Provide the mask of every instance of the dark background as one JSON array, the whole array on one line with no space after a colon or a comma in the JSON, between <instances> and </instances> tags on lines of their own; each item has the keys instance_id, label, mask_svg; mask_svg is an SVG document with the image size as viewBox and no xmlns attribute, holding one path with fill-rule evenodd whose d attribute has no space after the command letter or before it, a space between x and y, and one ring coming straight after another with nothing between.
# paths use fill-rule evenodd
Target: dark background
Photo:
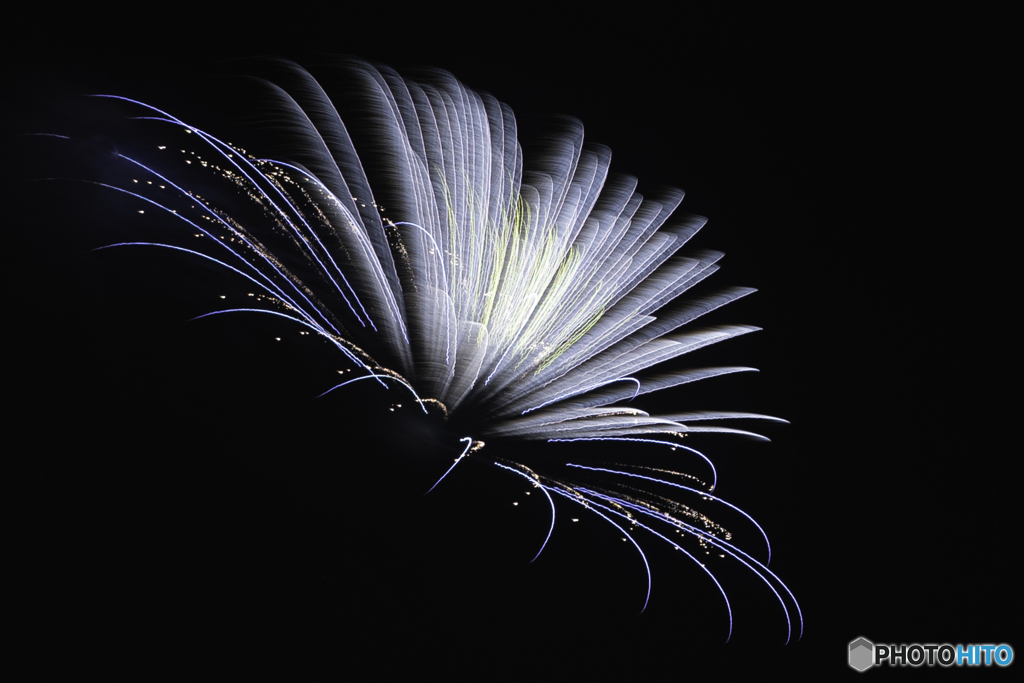
<instances>
[{"instance_id":1,"label":"dark background","mask_svg":"<svg viewBox=\"0 0 1024 683\"><path fill-rule=\"evenodd\" d=\"M1019 375L1010 323L1017 305L1012 253L1019 214L1003 209L1021 181L1010 104L1019 53L996 18L662 14L640 12L563 21L547 15L404 17L338 9L320 16L207 14L110 22L90 15L41 18L12 33L8 92L8 290L9 455L20 580L10 587L30 661L43 669L76 662L144 671L206 663L223 669L320 666L372 676L389 670L544 676L544 671L684 675L691 670L844 672L848 641L1022 644L1013 618L1019 610L1015 424ZM648 542L654 582L650 607L642 616L643 566L612 530L561 503L553 542L537 562L528 564L546 530L546 502L525 499L519 480L468 461L430 496L422 496L457 445L457 435L402 436L407 423L387 410L394 399L373 386L315 401L342 360L281 322L247 318L187 321L221 305L215 295L240 291L229 277L171 254L90 250L130 233L141 223L124 202L83 184L39 178L85 178L104 169L71 164L46 140L22 133L86 131L96 115L82 93L105 92L134 96L248 147L258 140L243 99L226 98L220 73L245 73L247 57L289 57L315 70L324 52L352 54L399 68L438 67L512 105L525 138L542 130L549 114L577 115L592 140L613 149L613 170L639 176L641 188L684 187L684 209L712 219L693 243L727 253L715 284L757 286L760 292L717 313L716 322L757 324L765 330L707 353L706 362L756 365L761 373L715 381L661 399L783 416L791 425L767 427L770 445L723 438L703 442L719 469L719 494L757 517L773 541L773 569L797 595L807 620L803 641L783 647L785 621L762 585L733 565L721 566L735 610L734 642L723 646L726 621L720 599L699 570ZM556 445L487 445L501 456L561 461L603 453ZM93 139L100 159L113 142Z\"/></svg>"}]
</instances>

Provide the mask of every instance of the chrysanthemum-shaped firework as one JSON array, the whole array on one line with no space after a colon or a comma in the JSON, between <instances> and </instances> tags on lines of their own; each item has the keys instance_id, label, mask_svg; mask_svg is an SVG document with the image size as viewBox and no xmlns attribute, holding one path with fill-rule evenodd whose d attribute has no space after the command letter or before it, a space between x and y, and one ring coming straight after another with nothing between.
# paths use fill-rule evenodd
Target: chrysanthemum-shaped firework
<instances>
[{"instance_id":1,"label":"chrysanthemum-shaped firework","mask_svg":"<svg viewBox=\"0 0 1024 683\"><path fill-rule=\"evenodd\" d=\"M584 143L581 123L567 119L545 139L546 151L524 162L511 109L489 96L472 92L443 71L422 82L404 79L391 71L358 63L347 65L361 85L368 127L358 149L327 94L307 72L288 64L289 86L268 89L279 119L290 121L295 150L288 163L255 158L163 111L123 98L139 117L192 136L192 148L166 147L159 162L121 154L136 176L130 185L107 185L138 197L150 211L170 212L181 231L157 242L134 242L179 250L216 262L250 283L255 304L211 313L254 312L286 318L329 341L348 359L354 372L342 385L372 381L409 394L422 410L440 412L465 431L464 447L452 467L465 457L489 459L483 442L494 439L644 442L688 450L702 458L709 473L703 484L691 475L639 467L568 465L613 475L622 485L583 486L518 463L490 458L493 463L526 480L549 499L553 529L557 497L582 506L620 530L648 564L635 537L644 534L678 548L701 567L729 604L720 584L690 550L712 548L748 567L777 596L792 636L803 628L793 595L766 566L771 553L764 532L749 516L713 495L715 476L710 460L679 441L693 432L747 432L718 425L717 420L765 416L723 412L649 414L628 404L639 395L751 368L727 367L650 372L653 366L757 328L736 325L693 328L695 319L753 291L739 287L697 297L681 297L716 270L719 252L680 250L705 222L703 218L673 214L684 196L678 189L650 199L637 194L635 178L609 176L610 150ZM712 520L714 507L743 516L757 547L749 553L733 544L731 534ZM212 200L206 190L215 182L245 194L260 213L243 217ZM642 493L653 486L674 492L676 499Z\"/></svg>"}]
</instances>

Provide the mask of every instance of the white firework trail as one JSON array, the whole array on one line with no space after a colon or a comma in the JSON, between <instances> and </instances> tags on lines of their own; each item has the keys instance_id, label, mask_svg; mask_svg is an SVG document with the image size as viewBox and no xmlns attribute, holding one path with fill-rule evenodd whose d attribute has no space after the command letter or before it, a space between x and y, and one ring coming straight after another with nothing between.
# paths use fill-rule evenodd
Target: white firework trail
<instances>
[{"instance_id":1,"label":"white firework trail","mask_svg":"<svg viewBox=\"0 0 1024 683\"><path fill-rule=\"evenodd\" d=\"M653 366L758 328L728 324L691 329L694 320L753 291L736 287L694 297L687 292L717 270L720 252L679 252L706 219L676 213L683 191L670 190L653 199L637 194L635 178L609 176L610 150L584 143L582 124L568 119L546 139L546 150L525 164L512 110L489 95L473 92L443 71L422 82L403 78L391 70L357 62L345 64L361 84L373 133L359 152L327 93L304 69L288 63L289 89L268 84L268 98L291 126L301 164L255 158L153 106L127 98L103 95L134 108L135 117L191 135L196 149L160 148L160 167L126 154L117 154L137 174L129 185L95 183L133 196L146 209L168 213L181 229L159 242L124 242L119 245L169 248L212 261L250 282L257 305L208 313L257 312L287 318L329 341L362 373L323 392L365 380L410 392L423 410L436 409L471 431L459 456L437 484L465 457L479 458L527 479L550 502L551 524L537 556L550 541L557 507L551 494L578 504L618 529L642 557L650 592L650 568L635 534L646 534L681 550L704 571L724 598L732 634L732 613L725 590L707 566L680 545L686 535L737 560L768 586L785 614L788 641L803 634L802 612L791 592L767 566L771 553L764 530L744 511L712 495L717 479L711 460L678 440L694 432L753 433L715 424L720 419L779 419L740 412L696 412L659 415L624 405L639 395L752 368L722 367L646 373ZM621 483L585 486L485 454L483 439L636 442L684 449L702 457L713 477L706 484L687 474L626 465L569 467L611 475ZM633 488L638 479L738 512L754 530L763 561L736 546L729 531L689 505ZM198 193L213 178L246 195L262 213L249 222L218 207ZM364 159L380 170L372 187Z\"/></svg>"}]
</instances>

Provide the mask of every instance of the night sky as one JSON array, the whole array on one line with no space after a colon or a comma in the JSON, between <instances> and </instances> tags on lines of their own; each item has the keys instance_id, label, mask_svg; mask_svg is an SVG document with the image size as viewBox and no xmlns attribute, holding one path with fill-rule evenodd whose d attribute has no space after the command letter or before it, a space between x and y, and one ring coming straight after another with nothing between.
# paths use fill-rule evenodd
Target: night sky
<instances>
[{"instance_id":1,"label":"night sky","mask_svg":"<svg viewBox=\"0 0 1024 683\"><path fill-rule=\"evenodd\" d=\"M691 671L854 673L846 664L846 643L859 636L881 643L1006 643L1024 649L1017 626L1019 511L1014 501L1019 367L1009 323L1019 305L1010 284L1011 232L1021 219L997 208L1021 179L1009 125L1011 65L1021 57L996 31L1001 22L924 21L918 18L610 15L572 21L523 15L474 19L480 26L338 12L338 16L184 17L116 25L81 16L22 27L31 44L9 56L7 217L8 245L9 433L20 580L11 588L32 666L144 671L212 662L225 671L314 666L371 677L389 672L572 673L680 677ZM714 323L755 324L765 330L706 352L700 363L753 365L761 372L668 391L647 406L764 412L790 421L765 427L769 445L724 436L700 442L719 469L718 495L752 513L772 538L773 568L799 599L807 623L803 641L784 647L785 619L762 584L736 566L720 563L734 607L734 642L723 646L727 620L720 598L700 570L647 540L654 582L649 609L640 616L645 578L640 560L614 530L563 502L550 546L529 564L547 529L547 502L527 499L520 479L468 461L428 497L422 495L456 451L459 438L435 420L413 435L388 393L370 386L315 401L345 363L337 353L282 321L240 316L188 322L247 289L215 269L166 253L94 249L148 228L125 202L81 183L38 178L94 178L117 142L97 133L94 159L67 156L32 132L89 132L96 108L79 95L103 91L140 98L260 154L265 140L245 98L226 98L225 73L246 73L253 56L285 56L315 70L325 52L350 54L398 68L438 67L512 105L524 139L539 135L552 114L579 117L590 139L613 149L613 171L639 176L641 189L668 185L688 192L681 209L711 218L692 245L726 252L713 284L758 287L758 293L715 313ZM494 454L539 463L584 456L612 462L654 451L495 443Z\"/></svg>"}]
</instances>

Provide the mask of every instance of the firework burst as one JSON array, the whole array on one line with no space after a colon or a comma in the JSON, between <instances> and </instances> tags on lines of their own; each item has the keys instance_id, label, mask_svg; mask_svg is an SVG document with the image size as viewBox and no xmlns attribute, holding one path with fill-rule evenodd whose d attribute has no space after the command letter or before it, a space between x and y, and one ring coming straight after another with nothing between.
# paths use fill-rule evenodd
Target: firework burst
<instances>
[{"instance_id":1,"label":"firework burst","mask_svg":"<svg viewBox=\"0 0 1024 683\"><path fill-rule=\"evenodd\" d=\"M741 564L774 595L786 619L786 641L802 633L802 616L793 595L771 570L769 538L751 516L714 494L718 476L710 459L682 441L687 434L711 432L764 438L720 421L778 419L750 413L711 411L650 413L630 404L641 395L752 368L726 367L676 369L666 363L697 350L756 330L743 325L694 326L698 318L753 291L739 286L694 296L690 290L717 270L720 252L682 250L706 219L675 212L684 196L678 189L643 198L633 178L609 175L610 150L584 143L582 124L565 118L545 137L543 151L524 160L512 110L492 97L471 91L443 71L419 81L361 63L347 63L366 123L359 138L350 134L325 90L301 67L285 65L287 87L267 84L266 101L287 130L294 150L286 161L257 158L149 104L106 94L166 141L140 152L115 152L123 176L95 184L129 196L137 211L167 216L172 227L157 240L127 240L112 246L170 249L225 269L248 286L251 304L212 311L206 316L239 314L277 316L330 343L348 362L343 381L324 387L324 395L373 382L404 396L404 407L439 415L461 440L458 455L438 476L434 489L466 458L481 460L521 479L547 503L551 520L535 554L545 551L559 510L576 506L621 531L644 567L650 599L650 571L641 540L668 544L694 562L724 601L732 634L732 612L726 592L700 555L711 552ZM665 447L687 454L695 469L657 468L636 463L524 463L490 455L485 443L500 440L620 442L634 454ZM742 529L728 529L715 519L735 519Z\"/></svg>"}]
</instances>

